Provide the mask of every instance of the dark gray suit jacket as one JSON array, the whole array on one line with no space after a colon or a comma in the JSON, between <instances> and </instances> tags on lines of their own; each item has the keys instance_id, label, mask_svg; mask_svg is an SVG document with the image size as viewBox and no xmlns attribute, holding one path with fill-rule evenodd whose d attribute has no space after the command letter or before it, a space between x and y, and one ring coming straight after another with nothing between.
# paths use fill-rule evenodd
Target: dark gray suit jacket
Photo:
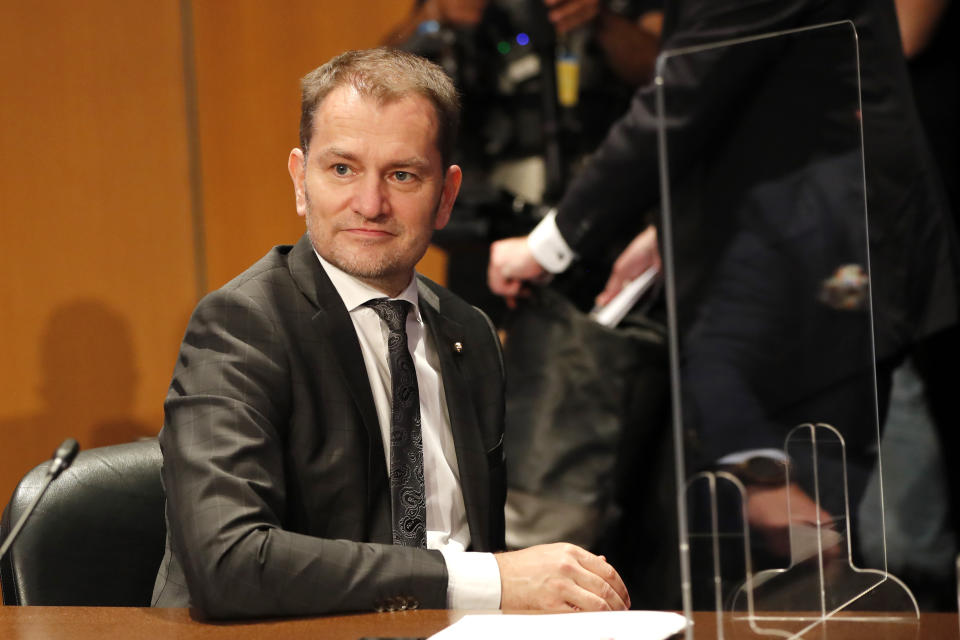
<instances>
[{"instance_id":1,"label":"dark gray suit jacket","mask_svg":"<svg viewBox=\"0 0 960 640\"><path fill-rule=\"evenodd\" d=\"M428 608L445 607L448 574L440 552L392 546L388 475L377 416L357 337L350 317L304 236L295 246L278 246L245 272L201 301L188 324L165 405L165 423L160 435L168 528L167 547L154 590L154 606L193 606L205 617L224 618L319 614L390 607L403 603ZM494 551L504 547L503 371L498 339L486 316L433 282L419 276L420 310L438 351L474 551Z\"/></svg>"}]
</instances>

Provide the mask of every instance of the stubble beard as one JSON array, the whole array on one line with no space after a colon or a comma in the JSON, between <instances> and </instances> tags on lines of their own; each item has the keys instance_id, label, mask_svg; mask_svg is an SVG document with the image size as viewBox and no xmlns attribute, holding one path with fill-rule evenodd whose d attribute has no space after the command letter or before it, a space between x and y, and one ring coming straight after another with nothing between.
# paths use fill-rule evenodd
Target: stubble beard
<instances>
[{"instance_id":1,"label":"stubble beard","mask_svg":"<svg viewBox=\"0 0 960 640\"><path fill-rule=\"evenodd\" d=\"M401 259L408 251L391 252L378 249L375 241L359 241L360 246L369 245L372 250L367 252L340 245L332 238L327 238L313 226L312 207L309 195L305 192L305 200L307 209L306 222L307 233L312 245L317 253L330 263L346 273L371 284L382 284L401 279L408 281L412 275L416 264L426 251L429 241L424 242L422 247L414 247L416 258L412 264L401 263Z\"/></svg>"}]
</instances>

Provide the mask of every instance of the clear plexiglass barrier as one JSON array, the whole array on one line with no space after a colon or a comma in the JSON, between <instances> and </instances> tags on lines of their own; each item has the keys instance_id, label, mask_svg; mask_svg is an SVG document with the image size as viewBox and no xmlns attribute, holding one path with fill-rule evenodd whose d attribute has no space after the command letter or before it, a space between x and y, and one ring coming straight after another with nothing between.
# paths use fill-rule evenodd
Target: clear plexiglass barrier
<instances>
[{"instance_id":1,"label":"clear plexiglass barrier","mask_svg":"<svg viewBox=\"0 0 960 640\"><path fill-rule=\"evenodd\" d=\"M659 58L656 81L663 207L661 238L668 297L684 611L717 611L717 637L798 637L831 616L854 624L866 611L907 627L918 618L916 603L908 588L882 566L865 567L855 542L861 520L883 527L882 500L873 514L859 507L867 481L879 463L878 408L873 335L857 38L852 23L842 22L681 50L665 51ZM686 636L702 640L692 626Z\"/></svg>"}]
</instances>

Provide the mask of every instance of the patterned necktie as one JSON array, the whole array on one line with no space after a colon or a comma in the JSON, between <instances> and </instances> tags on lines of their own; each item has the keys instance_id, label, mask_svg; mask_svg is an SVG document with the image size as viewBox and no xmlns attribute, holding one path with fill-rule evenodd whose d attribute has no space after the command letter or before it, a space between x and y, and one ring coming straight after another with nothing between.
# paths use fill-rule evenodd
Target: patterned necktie
<instances>
[{"instance_id":1,"label":"patterned necktie","mask_svg":"<svg viewBox=\"0 0 960 640\"><path fill-rule=\"evenodd\" d=\"M426 518L422 437L418 387L415 367L408 347L405 323L411 305L408 301L382 298L369 301L365 304L373 309L389 327L388 356L392 382L392 403L390 437L390 480L393 518L393 544L426 548Z\"/></svg>"}]
</instances>

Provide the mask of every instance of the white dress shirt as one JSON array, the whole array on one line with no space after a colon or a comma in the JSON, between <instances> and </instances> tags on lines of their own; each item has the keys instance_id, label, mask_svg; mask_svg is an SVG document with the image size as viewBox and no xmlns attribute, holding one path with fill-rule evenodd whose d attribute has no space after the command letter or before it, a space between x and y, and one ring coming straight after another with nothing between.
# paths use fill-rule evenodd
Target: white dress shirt
<instances>
[{"instance_id":1,"label":"white dress shirt","mask_svg":"<svg viewBox=\"0 0 960 640\"><path fill-rule=\"evenodd\" d=\"M501 590L498 564L491 553L465 552L471 541L461 487L459 470L436 348L420 313L416 277L395 299L405 300L413 306L406 319L407 343L415 365L420 399L426 509L426 547L443 552L448 572L447 607L452 608L499 609ZM344 303L356 330L376 409L389 473L392 392L387 343L389 329L373 309L364 305L369 300L386 297L383 293L334 266L317 254L318 259Z\"/></svg>"}]
</instances>

